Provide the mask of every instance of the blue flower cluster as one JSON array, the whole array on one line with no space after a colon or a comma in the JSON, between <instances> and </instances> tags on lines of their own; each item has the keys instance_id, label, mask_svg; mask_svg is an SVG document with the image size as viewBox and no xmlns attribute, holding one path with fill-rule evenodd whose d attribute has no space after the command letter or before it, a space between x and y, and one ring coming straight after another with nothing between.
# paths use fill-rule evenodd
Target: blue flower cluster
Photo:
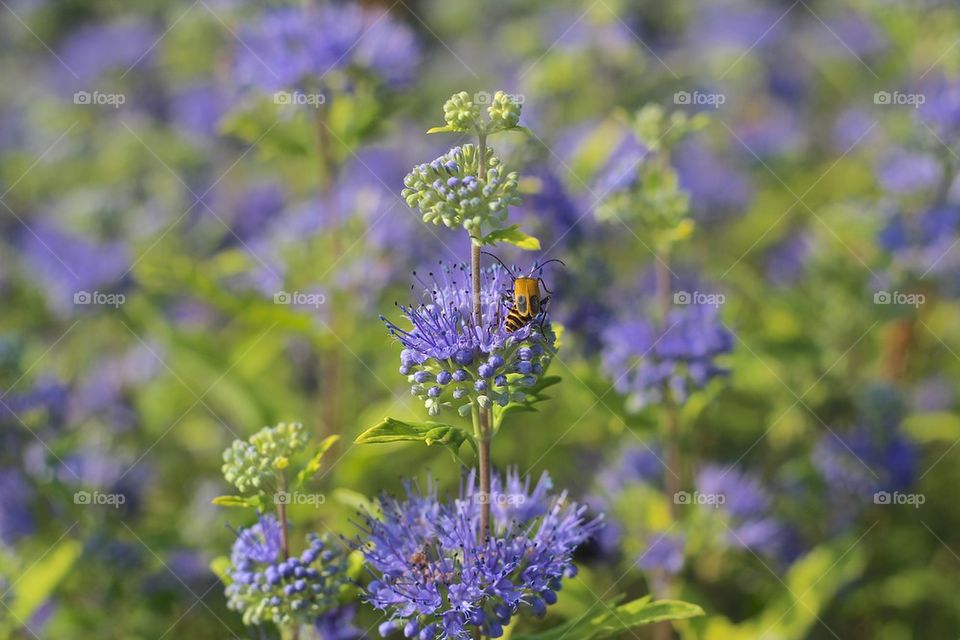
<instances>
[{"instance_id":1,"label":"blue flower cluster","mask_svg":"<svg viewBox=\"0 0 960 640\"><path fill-rule=\"evenodd\" d=\"M605 371L615 382L615 388L627 396L633 408L639 408L662 400L664 389L669 388L675 402L684 402L690 388L702 388L709 380L727 372L715 364L715 357L732 351L733 337L718 319L715 308L705 305L688 305L672 309L661 327L641 317L611 325L603 334L602 360Z\"/></svg>"},{"instance_id":2,"label":"blue flower cluster","mask_svg":"<svg viewBox=\"0 0 960 640\"><path fill-rule=\"evenodd\" d=\"M736 468L728 468L721 465L712 464L704 467L696 477L697 490L702 494L724 497L718 504L716 510L725 516L728 521L724 529L726 542L733 547L748 549L756 553L776 558L785 558L790 550L785 545L789 538L787 524L772 515L773 502L761 479L746 471Z\"/></svg>"},{"instance_id":3,"label":"blue flower cluster","mask_svg":"<svg viewBox=\"0 0 960 640\"><path fill-rule=\"evenodd\" d=\"M381 502L382 519L367 518L366 535L362 549L374 578L367 590L367 599L378 609L390 614L390 619L379 628L382 637L401 630L407 638L468 640L474 629L491 638L501 637L505 628L522 607L541 617L556 600L564 578L577 573L571 557L575 549L600 529L600 520L585 520L585 507L567 501L566 494L550 495L551 483L546 473L531 491L529 480L523 482L513 470L503 479L494 475L491 493L492 535L480 540L480 516L483 494L477 493L474 476L471 472L456 501L440 502L435 484L429 481L426 493L408 484L406 500L385 497Z\"/></svg>"},{"instance_id":4,"label":"blue flower cluster","mask_svg":"<svg viewBox=\"0 0 960 640\"><path fill-rule=\"evenodd\" d=\"M481 293L482 319L478 326L472 311L472 297L467 268L463 265L454 268L441 263L439 270L430 273L431 283L420 281L426 300L417 307L398 306L412 326L408 331L381 316L389 330L402 344L400 373L408 376L412 393L423 399L430 414L435 415L443 408L459 402L461 413L468 414L473 401L481 406L504 405L511 401L523 402L524 390L534 386L547 366L555 348L555 336L547 317L543 314L513 333L507 331L505 321L510 309L504 296L511 288L511 276L499 265L484 269L481 276Z\"/></svg>"},{"instance_id":5,"label":"blue flower cluster","mask_svg":"<svg viewBox=\"0 0 960 640\"><path fill-rule=\"evenodd\" d=\"M327 547L328 541L314 535L309 536L309 546L298 556L281 559L281 524L272 515L262 515L257 524L240 531L232 549L231 562L227 572L229 584L226 590L229 608L241 612L245 624L258 624L265 621L271 621L279 625L301 624L310 622L333 607L341 590L347 583L345 555Z\"/></svg>"},{"instance_id":6,"label":"blue flower cluster","mask_svg":"<svg viewBox=\"0 0 960 640\"><path fill-rule=\"evenodd\" d=\"M235 76L241 85L256 87L266 91L305 87L306 82L319 82L329 72L354 67L373 74L394 85L406 83L410 80L419 58L419 48L413 32L406 26L387 16L364 10L355 4L329 5L315 9L300 7L284 7L267 12L242 29L240 37L245 46L238 48L235 63Z\"/></svg>"}]
</instances>

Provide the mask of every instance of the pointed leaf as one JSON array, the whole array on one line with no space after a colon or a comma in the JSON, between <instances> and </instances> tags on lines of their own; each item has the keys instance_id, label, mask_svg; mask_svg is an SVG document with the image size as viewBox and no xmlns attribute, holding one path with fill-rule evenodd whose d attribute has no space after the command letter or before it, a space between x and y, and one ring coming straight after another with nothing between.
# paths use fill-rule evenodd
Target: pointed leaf
<instances>
[{"instance_id":1,"label":"pointed leaf","mask_svg":"<svg viewBox=\"0 0 960 640\"><path fill-rule=\"evenodd\" d=\"M684 619L704 615L703 611L699 606L681 601L665 600L652 602L646 597L615 607L606 606L603 612L591 618L576 619L544 632L517 637L513 640L559 640L563 638L575 638L579 640L599 640L615 637L633 628L661 621Z\"/></svg>"},{"instance_id":2,"label":"pointed leaf","mask_svg":"<svg viewBox=\"0 0 960 640\"><path fill-rule=\"evenodd\" d=\"M260 500L258 496L248 496L248 497L232 495L225 495L213 498L212 503L219 506L232 507L243 507L250 508L259 506Z\"/></svg>"},{"instance_id":3,"label":"pointed leaf","mask_svg":"<svg viewBox=\"0 0 960 640\"><path fill-rule=\"evenodd\" d=\"M444 125L446 126L432 127L425 133L429 134L440 133L461 131L457 129L449 125Z\"/></svg>"},{"instance_id":4,"label":"pointed leaf","mask_svg":"<svg viewBox=\"0 0 960 640\"><path fill-rule=\"evenodd\" d=\"M488 245L492 245L498 242L506 242L526 250L539 250L541 246L538 239L525 233L519 229L519 225L514 225L506 228L495 230L485 236L481 240L481 244Z\"/></svg>"},{"instance_id":5,"label":"pointed leaf","mask_svg":"<svg viewBox=\"0 0 960 640\"><path fill-rule=\"evenodd\" d=\"M10 610L17 620L27 621L43 603L47 601L57 586L70 571L81 552L83 546L75 540L65 539L56 546L18 578L13 588L13 597L4 598L10 603Z\"/></svg>"},{"instance_id":6,"label":"pointed leaf","mask_svg":"<svg viewBox=\"0 0 960 640\"><path fill-rule=\"evenodd\" d=\"M360 444L369 443L386 443L404 441L421 441L428 445L441 444L456 450L465 442L469 444L476 450L476 444L472 435L463 429L452 425L428 421L422 423L401 421L391 418L385 418L382 422L369 429L357 437L355 442Z\"/></svg>"},{"instance_id":7,"label":"pointed leaf","mask_svg":"<svg viewBox=\"0 0 960 640\"><path fill-rule=\"evenodd\" d=\"M323 440L316 450L313 456L307 464L306 467L299 472L296 480L295 487L298 488L313 477L316 472L320 469L323 457L329 450L339 439L340 435L331 435Z\"/></svg>"}]
</instances>

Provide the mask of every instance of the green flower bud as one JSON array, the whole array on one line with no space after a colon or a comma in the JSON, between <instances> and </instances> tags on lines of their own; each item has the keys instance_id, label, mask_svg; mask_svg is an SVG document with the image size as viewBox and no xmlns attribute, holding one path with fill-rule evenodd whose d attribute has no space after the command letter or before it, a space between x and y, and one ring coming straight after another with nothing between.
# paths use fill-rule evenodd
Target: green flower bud
<instances>
[{"instance_id":1,"label":"green flower bud","mask_svg":"<svg viewBox=\"0 0 960 640\"><path fill-rule=\"evenodd\" d=\"M269 484L269 480L275 477L277 471L286 467L291 456L304 448L309 440L309 435L301 423L280 423L275 428L265 427L246 440L235 440L223 454L224 463L222 469L225 479L236 486L241 493L254 492Z\"/></svg>"},{"instance_id":2,"label":"green flower bud","mask_svg":"<svg viewBox=\"0 0 960 640\"><path fill-rule=\"evenodd\" d=\"M480 109L478 105L475 105L469 94L464 91L462 91L449 98L444 105L444 116L447 123L452 129L460 131L470 130L478 126L480 121Z\"/></svg>"},{"instance_id":3,"label":"green flower bud","mask_svg":"<svg viewBox=\"0 0 960 640\"><path fill-rule=\"evenodd\" d=\"M519 97L508 94L502 91L497 91L493 98L492 102L487 111L490 121L488 128L489 132L512 128L517 126L519 121L522 106Z\"/></svg>"}]
</instances>

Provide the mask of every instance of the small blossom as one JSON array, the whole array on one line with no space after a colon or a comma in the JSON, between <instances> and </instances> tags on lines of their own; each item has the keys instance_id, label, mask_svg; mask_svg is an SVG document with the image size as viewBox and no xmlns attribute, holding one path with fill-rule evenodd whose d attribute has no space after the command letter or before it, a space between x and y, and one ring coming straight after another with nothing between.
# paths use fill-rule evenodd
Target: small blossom
<instances>
[{"instance_id":1,"label":"small blossom","mask_svg":"<svg viewBox=\"0 0 960 640\"><path fill-rule=\"evenodd\" d=\"M233 483L241 493L268 488L269 484L276 476L277 471L285 467L289 457L304 447L309 439L309 435L301 423L281 423L275 427L262 429L247 440L235 440L229 449L225 450L223 456L224 462L222 470L227 481Z\"/></svg>"},{"instance_id":2,"label":"small blossom","mask_svg":"<svg viewBox=\"0 0 960 640\"><path fill-rule=\"evenodd\" d=\"M479 152L476 146L468 144L453 149L431 162L418 165L405 178L402 194L408 205L420 209L424 222L445 225L452 228L463 227L476 236L483 225L498 227L506 221L508 206L519 204L518 185L518 173L505 171L499 158L489 153L485 159L486 177L479 178Z\"/></svg>"},{"instance_id":3,"label":"small blossom","mask_svg":"<svg viewBox=\"0 0 960 640\"><path fill-rule=\"evenodd\" d=\"M383 637L398 631L423 640L468 640L476 628L489 637L498 637L521 608L543 616L547 605L555 602L564 578L577 573L571 559L574 550L601 528L600 520L585 521L585 508L566 501L566 494L550 495L550 480L545 474L531 492L529 479L522 481L514 470L503 479L495 475L491 489L492 534L480 543L480 514L482 501L472 472L455 501L439 501L436 484L430 482L423 493L408 483L406 500L382 499L383 518L367 518L362 549L374 578L367 590L367 597L373 606L392 617L379 628Z\"/></svg>"},{"instance_id":4,"label":"small blossom","mask_svg":"<svg viewBox=\"0 0 960 640\"><path fill-rule=\"evenodd\" d=\"M334 607L341 588L347 583L345 555L327 549L330 540L314 536L309 537L309 546L298 556L281 559L281 525L272 515L263 515L255 525L240 531L232 549L230 565L227 570L228 585L226 589L228 607L242 613L244 622L248 625L271 621L279 625L302 624L315 619Z\"/></svg>"},{"instance_id":5,"label":"small blossom","mask_svg":"<svg viewBox=\"0 0 960 640\"><path fill-rule=\"evenodd\" d=\"M411 383L411 392L423 400L433 416L455 399L504 406L524 387L533 385L549 363L554 349L555 336L545 313L513 333L507 332L505 320L510 310L505 295L511 286L510 277L500 265L484 269L481 279L482 320L478 327L472 309L472 296L466 267L452 268L441 264L439 269L431 274L432 282L419 281L424 290L425 302L417 307L398 306L412 327L404 330L391 321L385 320L388 330L402 343L401 369ZM521 352L527 359L519 360Z\"/></svg>"}]
</instances>

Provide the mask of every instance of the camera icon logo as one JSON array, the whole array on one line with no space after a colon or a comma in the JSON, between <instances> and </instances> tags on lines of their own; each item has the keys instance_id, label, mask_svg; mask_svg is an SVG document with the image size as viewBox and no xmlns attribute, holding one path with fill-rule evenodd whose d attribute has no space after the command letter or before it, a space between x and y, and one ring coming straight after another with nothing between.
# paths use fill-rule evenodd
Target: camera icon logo
<instances>
[{"instance_id":1,"label":"camera icon logo","mask_svg":"<svg viewBox=\"0 0 960 640\"><path fill-rule=\"evenodd\" d=\"M691 504L691 494L686 491L680 491L674 494L674 503L680 505Z\"/></svg>"},{"instance_id":2,"label":"camera icon logo","mask_svg":"<svg viewBox=\"0 0 960 640\"><path fill-rule=\"evenodd\" d=\"M674 93L673 99L675 104L680 105L690 105L692 100L690 92L684 91L679 91Z\"/></svg>"},{"instance_id":3,"label":"camera icon logo","mask_svg":"<svg viewBox=\"0 0 960 640\"><path fill-rule=\"evenodd\" d=\"M91 293L84 291L79 291L74 293L73 300L74 304L85 305L90 304L91 300Z\"/></svg>"},{"instance_id":4,"label":"camera icon logo","mask_svg":"<svg viewBox=\"0 0 960 640\"><path fill-rule=\"evenodd\" d=\"M91 494L87 491L82 490L74 493L74 503L78 505L87 505L91 504Z\"/></svg>"},{"instance_id":5,"label":"camera icon logo","mask_svg":"<svg viewBox=\"0 0 960 640\"><path fill-rule=\"evenodd\" d=\"M891 304L892 298L891 294L886 291L879 291L875 293L873 299L875 304L887 305Z\"/></svg>"},{"instance_id":6,"label":"camera icon logo","mask_svg":"<svg viewBox=\"0 0 960 640\"><path fill-rule=\"evenodd\" d=\"M891 104L892 100L892 96L890 92L884 91L877 91L874 95L874 103L878 105L887 105Z\"/></svg>"},{"instance_id":7,"label":"camera icon logo","mask_svg":"<svg viewBox=\"0 0 960 640\"><path fill-rule=\"evenodd\" d=\"M274 494L274 503L278 505L286 505L291 504L291 496L289 492L278 492Z\"/></svg>"},{"instance_id":8,"label":"camera icon logo","mask_svg":"<svg viewBox=\"0 0 960 640\"><path fill-rule=\"evenodd\" d=\"M80 105L87 105L91 104L92 98L90 92L80 90L74 93L73 100L74 103Z\"/></svg>"},{"instance_id":9,"label":"camera icon logo","mask_svg":"<svg viewBox=\"0 0 960 640\"><path fill-rule=\"evenodd\" d=\"M686 305L690 304L691 300L691 296L689 292L683 291L679 291L674 293L673 298L674 304L681 305Z\"/></svg>"},{"instance_id":10,"label":"camera icon logo","mask_svg":"<svg viewBox=\"0 0 960 640\"><path fill-rule=\"evenodd\" d=\"M274 93L273 99L275 104L282 105L289 105L293 103L292 93L285 91L279 91Z\"/></svg>"},{"instance_id":11,"label":"camera icon logo","mask_svg":"<svg viewBox=\"0 0 960 640\"><path fill-rule=\"evenodd\" d=\"M274 294L274 303L276 304L289 305L291 302L291 297L289 293L285 291L281 291Z\"/></svg>"},{"instance_id":12,"label":"camera icon logo","mask_svg":"<svg viewBox=\"0 0 960 640\"><path fill-rule=\"evenodd\" d=\"M487 105L491 104L492 100L491 94L485 91L479 91L474 96L474 103L478 105Z\"/></svg>"},{"instance_id":13,"label":"camera icon logo","mask_svg":"<svg viewBox=\"0 0 960 640\"><path fill-rule=\"evenodd\" d=\"M879 491L875 492L873 498L874 504L882 505L886 505L891 504L891 494L886 491Z\"/></svg>"}]
</instances>

